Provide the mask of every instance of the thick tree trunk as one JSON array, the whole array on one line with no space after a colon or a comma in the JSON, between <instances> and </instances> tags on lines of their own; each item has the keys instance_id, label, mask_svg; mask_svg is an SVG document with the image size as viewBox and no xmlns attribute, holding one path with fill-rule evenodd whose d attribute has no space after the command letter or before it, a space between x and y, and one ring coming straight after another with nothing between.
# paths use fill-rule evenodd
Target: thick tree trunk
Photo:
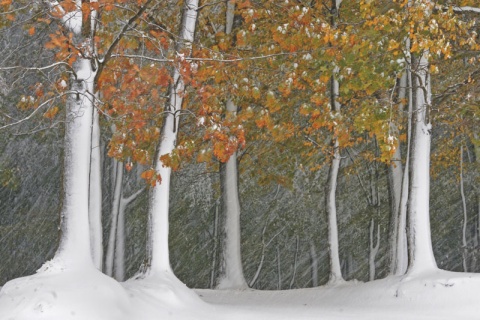
<instances>
[{"instance_id":1,"label":"thick tree trunk","mask_svg":"<svg viewBox=\"0 0 480 320\"><path fill-rule=\"evenodd\" d=\"M156 165L156 171L161 177L162 181L155 186L152 191L150 196L148 241L147 246L148 250L149 270L152 273L172 273L169 257L168 236L169 224L168 220L171 168L164 166L160 158L157 158ZM185 88L180 72L176 69L173 76L173 81L170 92L170 97L165 116L164 121L161 138L158 148L158 156L170 154L175 148L178 131L180 111L182 106ZM186 0L184 6L185 6L177 51L190 48L194 38L195 28L197 17L198 0Z\"/></svg>"},{"instance_id":2,"label":"thick tree trunk","mask_svg":"<svg viewBox=\"0 0 480 320\"><path fill-rule=\"evenodd\" d=\"M67 119L65 133L64 162L63 203L61 218L61 240L56 256L73 265L83 265L92 263L90 242L89 203L89 182L91 143L91 129L93 109L92 101L93 97L93 79L95 75L93 71L89 60L81 59L74 63L77 79L72 79L72 91L79 92L70 95L67 102Z\"/></svg>"},{"instance_id":3,"label":"thick tree trunk","mask_svg":"<svg viewBox=\"0 0 480 320\"><path fill-rule=\"evenodd\" d=\"M92 68L91 60L79 57L73 66L76 76L71 78L70 88L73 93L69 95L66 105L66 114L64 158L63 203L61 214L61 234L60 243L55 258L60 260L65 266L81 268L87 266L93 266L90 241L89 202L90 167L92 128L93 104L95 100L94 85L95 72ZM72 33L74 43L79 44L84 42L83 32L86 27L82 22L81 1L76 0L77 10L69 15L62 18L62 22L66 29ZM91 30L87 30L89 35Z\"/></svg>"},{"instance_id":4,"label":"thick tree trunk","mask_svg":"<svg viewBox=\"0 0 480 320\"><path fill-rule=\"evenodd\" d=\"M414 93L413 128L411 158L408 215L409 222L408 233L409 256L408 273L413 274L437 269L432 247L431 238L429 206L430 190L430 162L431 130L432 128L429 117L429 111L431 99L430 80L428 69L428 61L425 54L418 59L412 59L412 66L417 66L414 84Z\"/></svg>"}]
</instances>

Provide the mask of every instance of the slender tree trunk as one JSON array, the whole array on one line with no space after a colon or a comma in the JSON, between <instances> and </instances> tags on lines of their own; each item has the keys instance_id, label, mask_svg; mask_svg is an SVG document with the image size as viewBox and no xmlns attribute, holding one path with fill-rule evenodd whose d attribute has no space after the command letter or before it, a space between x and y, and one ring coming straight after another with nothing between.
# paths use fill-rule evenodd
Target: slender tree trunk
<instances>
[{"instance_id":1,"label":"slender tree trunk","mask_svg":"<svg viewBox=\"0 0 480 320\"><path fill-rule=\"evenodd\" d=\"M114 278L118 281L125 281L125 244L126 240L125 217L125 211L129 204L136 200L138 197L145 189L140 189L127 198L121 198L118 210L118 218L116 232L114 262Z\"/></svg>"},{"instance_id":2,"label":"slender tree trunk","mask_svg":"<svg viewBox=\"0 0 480 320\"><path fill-rule=\"evenodd\" d=\"M411 157L409 199L408 212L409 224L408 233L409 257L408 272L411 274L434 270L437 269L432 247L431 237L429 208L430 188L430 164L431 130L432 128L429 117L429 111L431 100L430 78L428 71L428 66L427 53L424 53L421 57L412 59L412 66L416 66L416 74L414 82L414 107L412 144Z\"/></svg>"},{"instance_id":3,"label":"slender tree trunk","mask_svg":"<svg viewBox=\"0 0 480 320\"><path fill-rule=\"evenodd\" d=\"M278 246L276 247L277 259L277 290L281 290L282 288L282 281L281 264L281 259L280 250Z\"/></svg>"},{"instance_id":4,"label":"slender tree trunk","mask_svg":"<svg viewBox=\"0 0 480 320\"><path fill-rule=\"evenodd\" d=\"M399 219L397 237L398 235L396 255L397 253L394 275L403 275L407 271L408 265L408 251L407 228L407 216L408 208L409 186L410 156L412 137L412 125L413 103L413 85L412 74L409 66L406 71L407 76L408 96L407 128L407 151L404 171L403 172L402 188L401 193ZM409 40L407 40L407 48L409 48Z\"/></svg>"},{"instance_id":5,"label":"slender tree trunk","mask_svg":"<svg viewBox=\"0 0 480 320\"><path fill-rule=\"evenodd\" d=\"M172 274L169 257L168 235L169 227L169 202L170 186L171 168L165 167L160 158L157 158L156 165L156 171L161 177L162 181L155 186L150 194L148 239L147 248L147 259L149 262L149 270L151 274L160 273L165 273ZM161 138L158 148L158 156L169 154L174 150L178 133L180 110L182 109L183 99L185 92L185 86L181 75L177 67L174 73L170 93L170 98L164 120ZM182 24L177 49L178 52L186 50L190 51L191 46L194 39L195 27L197 19L198 0L185 0ZM191 55L187 51L186 56Z\"/></svg>"},{"instance_id":6,"label":"slender tree trunk","mask_svg":"<svg viewBox=\"0 0 480 320\"><path fill-rule=\"evenodd\" d=\"M467 237L466 235L467 231L467 227L468 217L467 212L466 199L464 190L463 167L464 160L463 159L463 145L461 145L460 152L460 190L462 201L463 209L463 213L462 236L462 246L463 252L462 256L463 268L464 272L468 272L468 256Z\"/></svg>"},{"instance_id":7,"label":"slender tree trunk","mask_svg":"<svg viewBox=\"0 0 480 320\"><path fill-rule=\"evenodd\" d=\"M399 269L398 262L398 251L401 250L400 245L399 226L401 206L402 185L404 176L402 163L401 142L398 138L398 143L390 165L389 166L389 180L391 196L391 213L390 236L391 259L390 268L390 274L395 274L396 269ZM407 81L407 74L405 70L399 82L398 99L401 102L399 106L399 112L403 113L404 109L402 100L406 99ZM398 127L392 123L392 128L395 136L399 137Z\"/></svg>"},{"instance_id":8,"label":"slender tree trunk","mask_svg":"<svg viewBox=\"0 0 480 320\"><path fill-rule=\"evenodd\" d=\"M241 240L240 217L241 212L239 196L238 183L237 153L235 151L225 164L220 164L220 173L222 201L224 227L221 245L222 249L219 280L217 286L218 289L240 289L248 287L244 277L241 256ZM234 17L235 3L231 1L227 1L226 20L226 34L230 34L232 31ZM235 115L238 109L231 99L227 99L226 108L227 113Z\"/></svg>"},{"instance_id":9,"label":"slender tree trunk","mask_svg":"<svg viewBox=\"0 0 480 320\"><path fill-rule=\"evenodd\" d=\"M375 225L375 221L373 219L371 220L369 238L370 242L369 251L369 280L371 281L375 280L375 276L376 270L375 260L379 250L380 240L380 226L378 223L377 228L376 241L374 238Z\"/></svg>"},{"instance_id":10,"label":"slender tree trunk","mask_svg":"<svg viewBox=\"0 0 480 320\"><path fill-rule=\"evenodd\" d=\"M319 284L318 279L318 259L315 245L313 241L310 241L310 250L311 268L312 286L316 288Z\"/></svg>"},{"instance_id":11,"label":"slender tree trunk","mask_svg":"<svg viewBox=\"0 0 480 320\"><path fill-rule=\"evenodd\" d=\"M118 224L122 193L123 183L123 172L124 174L123 162L118 161L115 159L113 159L114 166L116 167L116 174L114 186L114 194L112 203L111 218L110 230L106 256L105 261L105 273L110 276L113 276L113 272L114 258L116 250L115 246L116 240Z\"/></svg>"},{"instance_id":12,"label":"slender tree trunk","mask_svg":"<svg viewBox=\"0 0 480 320\"><path fill-rule=\"evenodd\" d=\"M125 224L125 210L126 204L123 198L120 202L116 232L115 247L114 266L113 271L114 269L114 278L118 281L124 281L125 277L125 239L126 235Z\"/></svg>"},{"instance_id":13,"label":"slender tree trunk","mask_svg":"<svg viewBox=\"0 0 480 320\"><path fill-rule=\"evenodd\" d=\"M339 250L337 214L336 201L336 190L341 159L338 138L334 135L332 139L333 151L333 156L331 161L326 190L326 205L328 224L328 234L329 254L330 270L329 283L334 283L343 281L340 262ZM334 114L336 115L340 114L341 106L338 101L339 93L339 83L335 77L335 73L339 71L337 66L331 78L331 107ZM339 6L341 1L337 0L332 0L332 11L338 14ZM335 19L336 15L332 15L332 20L331 24L335 27L336 23Z\"/></svg>"},{"instance_id":14,"label":"slender tree trunk","mask_svg":"<svg viewBox=\"0 0 480 320\"><path fill-rule=\"evenodd\" d=\"M299 242L299 237L297 234L296 238L296 242L294 260L292 276L289 286L290 289L292 289L294 285L296 276L298 263L297 262L298 258Z\"/></svg>"},{"instance_id":15,"label":"slender tree trunk","mask_svg":"<svg viewBox=\"0 0 480 320\"><path fill-rule=\"evenodd\" d=\"M219 213L219 206L217 202L215 205L214 225L213 228L214 233L213 235L213 239L212 260L211 269L210 284L210 288L213 289L215 285L217 261L218 239L218 235Z\"/></svg>"},{"instance_id":16,"label":"slender tree trunk","mask_svg":"<svg viewBox=\"0 0 480 320\"><path fill-rule=\"evenodd\" d=\"M90 168L90 178L89 201L89 216L91 235L90 234L92 257L93 261L98 270L102 270L103 266L103 239L102 216L102 180L101 165L102 167L100 132L99 115L98 110L94 107L93 112L92 139L92 148Z\"/></svg>"}]
</instances>

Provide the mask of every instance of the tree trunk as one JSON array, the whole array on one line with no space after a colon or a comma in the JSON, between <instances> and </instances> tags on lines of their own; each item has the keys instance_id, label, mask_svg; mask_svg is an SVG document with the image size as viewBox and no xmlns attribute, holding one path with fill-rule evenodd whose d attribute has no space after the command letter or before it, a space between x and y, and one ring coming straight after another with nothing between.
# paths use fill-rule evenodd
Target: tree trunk
<instances>
[{"instance_id":1,"label":"tree trunk","mask_svg":"<svg viewBox=\"0 0 480 320\"><path fill-rule=\"evenodd\" d=\"M282 281L281 264L281 259L280 250L278 246L278 244L276 248L277 262L277 290L281 290L282 288Z\"/></svg>"},{"instance_id":2,"label":"tree trunk","mask_svg":"<svg viewBox=\"0 0 480 320\"><path fill-rule=\"evenodd\" d=\"M379 250L380 240L380 225L377 225L377 229L376 240L374 239L375 223L375 222L372 218L370 226L369 240L370 244L369 249L369 281L371 281L375 280L375 276L376 270L375 260Z\"/></svg>"},{"instance_id":3,"label":"tree trunk","mask_svg":"<svg viewBox=\"0 0 480 320\"><path fill-rule=\"evenodd\" d=\"M127 198L123 198L123 195L121 198L118 210L118 218L116 232L114 262L114 278L118 281L125 281L125 244L126 240L125 217L125 211L129 204L137 199L138 197L145 189L141 189L136 192Z\"/></svg>"},{"instance_id":4,"label":"tree trunk","mask_svg":"<svg viewBox=\"0 0 480 320\"><path fill-rule=\"evenodd\" d=\"M124 200L125 199L121 199L119 207L118 216L117 226L116 231L115 248L114 265L114 278L118 281L124 281L125 277L125 239L126 235L125 224L125 212L126 204Z\"/></svg>"},{"instance_id":5,"label":"tree trunk","mask_svg":"<svg viewBox=\"0 0 480 320\"><path fill-rule=\"evenodd\" d=\"M419 59L412 58L412 66L417 66L415 80L413 81L414 87L414 108L411 158L408 215L409 222L408 235L409 256L408 273L413 274L437 269L432 247L431 239L429 205L430 191L430 162L431 130L432 128L429 117L429 111L431 100L430 79L428 71L428 66L427 53L425 53Z\"/></svg>"},{"instance_id":6,"label":"tree trunk","mask_svg":"<svg viewBox=\"0 0 480 320\"><path fill-rule=\"evenodd\" d=\"M220 164L220 178L224 227L221 245L222 249L219 278L217 289L240 289L248 287L244 277L241 256L241 239L240 216L241 210L240 205L238 185L238 173L237 154L235 151L225 164ZM226 18L226 34L230 34L232 31L234 17L235 3L231 1L227 1ZM226 112L235 115L238 109L231 99L228 99L226 105Z\"/></svg>"},{"instance_id":7,"label":"tree trunk","mask_svg":"<svg viewBox=\"0 0 480 320\"><path fill-rule=\"evenodd\" d=\"M218 240L218 235L219 213L219 206L217 202L215 205L214 223L213 228L213 239L212 260L211 268L210 283L210 289L213 289L215 285L217 261Z\"/></svg>"},{"instance_id":8,"label":"tree trunk","mask_svg":"<svg viewBox=\"0 0 480 320\"><path fill-rule=\"evenodd\" d=\"M165 167L160 158L156 158L156 171L161 177L162 181L155 186L151 193L149 202L149 222L147 252L148 267L151 274L160 273L172 273L169 257L168 236L169 224L168 220L171 168ZM162 131L161 140L158 147L158 156L169 154L175 149L178 131L180 111L182 107L183 99L185 92L185 86L181 75L177 67L174 72L172 85L170 91L170 97L165 116ZM177 51L190 50L194 37L197 16L198 0L186 0L184 6L185 6L183 16ZM191 55L187 51L186 56Z\"/></svg>"},{"instance_id":9,"label":"tree trunk","mask_svg":"<svg viewBox=\"0 0 480 320\"><path fill-rule=\"evenodd\" d=\"M67 99L66 108L65 138L64 157L63 202L61 213L61 234L60 243L55 258L60 260L66 266L80 268L87 266L93 266L90 241L89 202L90 165L92 140L93 101L95 101L94 84L95 72L92 68L92 60L79 57L73 64L73 68L77 77L70 77L70 88L72 92ZM75 1L77 8L76 12L62 19L65 28L73 34L74 44L85 43L82 32L86 25L82 25L81 1Z\"/></svg>"},{"instance_id":10,"label":"tree trunk","mask_svg":"<svg viewBox=\"0 0 480 320\"><path fill-rule=\"evenodd\" d=\"M299 237L297 234L296 238L296 242L295 251L293 268L292 277L289 285L289 289L292 289L294 285L296 277L298 262L297 263L298 258L299 242Z\"/></svg>"},{"instance_id":11,"label":"tree trunk","mask_svg":"<svg viewBox=\"0 0 480 320\"><path fill-rule=\"evenodd\" d=\"M313 241L310 241L310 251L311 267L312 287L316 287L319 285L318 278L318 259L315 245Z\"/></svg>"},{"instance_id":12,"label":"tree trunk","mask_svg":"<svg viewBox=\"0 0 480 320\"><path fill-rule=\"evenodd\" d=\"M462 256L463 270L464 272L468 272L468 258L467 235L466 237L467 230L467 226L468 220L466 200L464 189L463 168L463 143L460 149L460 190L462 201L463 209L463 213L462 236L462 248L463 252Z\"/></svg>"},{"instance_id":13,"label":"tree trunk","mask_svg":"<svg viewBox=\"0 0 480 320\"><path fill-rule=\"evenodd\" d=\"M118 161L115 159L113 159L114 166L116 167L116 175L114 185L114 192L112 204L110 230L106 256L105 261L105 273L110 276L113 276L113 267L115 254L116 250L115 246L116 240L119 215L121 202L123 182L123 172L124 174L123 162Z\"/></svg>"},{"instance_id":14,"label":"tree trunk","mask_svg":"<svg viewBox=\"0 0 480 320\"><path fill-rule=\"evenodd\" d=\"M98 270L102 271L103 265L103 239L102 216L102 174L101 169L102 165L101 152L102 151L100 137L100 132L99 115L98 110L94 107L93 112L92 139L92 146L90 168L89 208L90 234L92 257L94 263Z\"/></svg>"},{"instance_id":15,"label":"tree trunk","mask_svg":"<svg viewBox=\"0 0 480 320\"><path fill-rule=\"evenodd\" d=\"M391 198L391 212L390 235L391 260L390 267L390 274L394 274L399 269L398 262L399 262L398 255L398 251L403 249L400 246L400 238L399 233L402 232L399 228L401 196L402 192L402 185L404 176L403 171L402 162L401 143L399 138L397 146L388 169ZM407 82L407 73L404 71L400 80L398 94L398 100L401 101L406 98ZM396 137L400 136L397 126L392 123L391 127L394 132L393 133ZM404 109L402 101L399 106L399 113L403 113Z\"/></svg>"},{"instance_id":16,"label":"tree trunk","mask_svg":"<svg viewBox=\"0 0 480 320\"><path fill-rule=\"evenodd\" d=\"M224 216L224 227L222 239L221 267L217 289L237 289L246 288L247 286L243 273L243 269L241 257L241 241L240 218L240 206L238 193L237 164L236 151L225 164L221 164L221 178L222 200ZM235 105L229 101L230 106ZM230 109L227 105L227 110Z\"/></svg>"},{"instance_id":17,"label":"tree trunk","mask_svg":"<svg viewBox=\"0 0 480 320\"><path fill-rule=\"evenodd\" d=\"M338 139L334 134L332 138L333 153L328 178L326 190L326 205L328 224L328 234L329 256L330 268L329 283L334 283L343 281L339 253L338 229L336 201L336 189L341 159ZM336 79L334 74L338 72L338 67L335 68L331 78L331 104L332 112L336 115L340 114L341 106L338 101L339 93L339 83ZM332 0L332 12L337 13L332 16L332 25L334 28L336 24L335 20L341 1L337 0Z\"/></svg>"},{"instance_id":18,"label":"tree trunk","mask_svg":"<svg viewBox=\"0 0 480 320\"><path fill-rule=\"evenodd\" d=\"M403 275L407 271L408 265L408 251L407 228L407 216L408 206L409 188L410 154L412 139L412 125L413 103L413 87L412 74L409 67L406 71L407 76L408 96L407 128L407 151L404 171L403 172L402 188L401 193L399 218L398 229L397 233L398 239L397 241L396 260L394 275ZM409 42L407 39L407 48L409 48Z\"/></svg>"}]
</instances>

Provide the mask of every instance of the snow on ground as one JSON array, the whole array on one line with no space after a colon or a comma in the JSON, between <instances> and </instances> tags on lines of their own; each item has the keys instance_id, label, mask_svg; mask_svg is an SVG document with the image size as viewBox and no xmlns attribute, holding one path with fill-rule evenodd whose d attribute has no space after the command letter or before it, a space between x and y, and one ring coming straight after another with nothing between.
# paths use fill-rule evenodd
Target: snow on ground
<instances>
[{"instance_id":1,"label":"snow on ground","mask_svg":"<svg viewBox=\"0 0 480 320\"><path fill-rule=\"evenodd\" d=\"M196 290L199 295L207 302L217 305L228 306L230 310L237 309L239 313L243 310L259 312L272 317L257 317L256 319L360 319L447 319L480 319L480 275L476 274L454 273L439 270L433 273L420 275L416 277L390 277L386 279L365 283L355 282L348 282L335 286L325 286L316 288L280 291L263 291L223 292L211 290Z\"/></svg>"},{"instance_id":2,"label":"snow on ground","mask_svg":"<svg viewBox=\"0 0 480 320\"><path fill-rule=\"evenodd\" d=\"M71 319L98 320L144 320L165 319L188 320L245 320L254 319L267 320L324 319L328 320L347 319L367 320L382 319L480 319L480 274L469 274L440 271L414 276L391 277L366 283L352 281L341 284L308 289L277 291L244 290L240 291L199 289L192 291L170 274L149 276L142 279L133 279L120 284L94 270L65 270L57 267L52 270L44 270L33 276L17 279L6 284L0 291L0 320Z\"/></svg>"}]
</instances>

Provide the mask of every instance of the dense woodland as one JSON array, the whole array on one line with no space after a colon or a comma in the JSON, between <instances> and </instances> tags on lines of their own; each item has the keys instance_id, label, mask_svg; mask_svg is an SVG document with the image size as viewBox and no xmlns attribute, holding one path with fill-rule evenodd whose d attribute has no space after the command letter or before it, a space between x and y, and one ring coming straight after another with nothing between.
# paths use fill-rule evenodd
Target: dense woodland
<instances>
[{"instance_id":1,"label":"dense woodland","mask_svg":"<svg viewBox=\"0 0 480 320\"><path fill-rule=\"evenodd\" d=\"M102 0L26 1L0 0L0 260L0 285L18 277L32 274L50 258L69 267L91 265L119 281L169 270L190 287L277 289L305 288L355 279L365 281L432 268L473 272L480 272L480 85L480 10L477 1L380 0L376 1L245 0L213 1Z\"/></svg>"}]
</instances>

